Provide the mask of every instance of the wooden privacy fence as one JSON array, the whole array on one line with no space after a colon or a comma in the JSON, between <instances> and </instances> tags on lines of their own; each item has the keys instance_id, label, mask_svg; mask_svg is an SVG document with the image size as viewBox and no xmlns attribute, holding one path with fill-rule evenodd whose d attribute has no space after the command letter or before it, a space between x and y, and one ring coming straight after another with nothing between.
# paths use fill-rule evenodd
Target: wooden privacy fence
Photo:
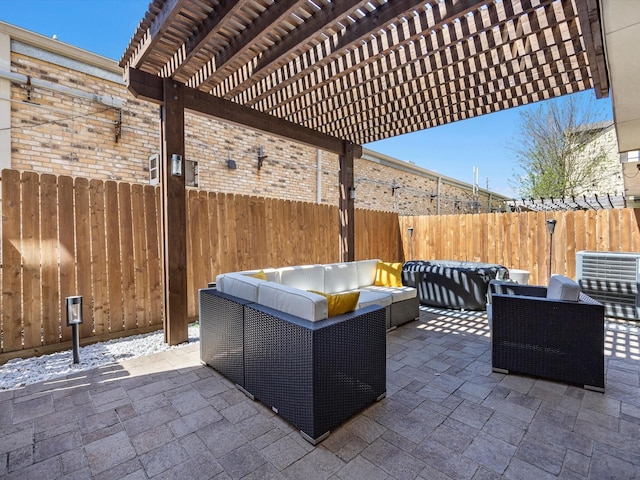
<instances>
[{"instance_id":1,"label":"wooden privacy fence","mask_svg":"<svg viewBox=\"0 0 640 480\"><path fill-rule=\"evenodd\" d=\"M193 318L198 315L197 291L215 279L217 274L233 271L318 263L331 263L339 260L339 214L336 206L290 201L260 197L189 190L187 201L188 233L187 237L188 307L189 316ZM355 252L358 259L377 258L402 261L402 241L398 225L398 218L396 213L356 209L355 214L356 241Z\"/></svg>"},{"instance_id":2,"label":"wooden privacy fence","mask_svg":"<svg viewBox=\"0 0 640 480\"><path fill-rule=\"evenodd\" d=\"M153 186L2 170L2 266L0 273L1 349L0 362L13 356L43 353L69 347L71 329L66 326L65 296L82 295L84 320L80 332L83 343L161 328L163 320L163 281L160 234L159 189ZM197 317L197 291L221 273L246 269L339 261L339 220L338 207L247 196L190 190L188 194L187 258L188 312L191 318ZM357 258L378 258L394 261L402 261L402 241L396 214L355 209Z\"/></svg>"},{"instance_id":3,"label":"wooden privacy fence","mask_svg":"<svg viewBox=\"0 0 640 480\"><path fill-rule=\"evenodd\" d=\"M84 343L161 328L163 320L163 284L158 187L97 180L2 170L2 266L0 270L1 362L13 356L42 353L69 347L70 329L66 324L64 302L66 296L83 295L84 322L80 332ZM546 224L548 217L558 220L553 239L553 272L575 277L575 253L580 250L613 251L640 251L640 234L634 209L543 213L519 213L400 217L396 213L355 209L355 259L378 258L389 261L403 261L409 258L467 260L489 262L531 271L530 283L545 284L548 275L549 235ZM188 191L187 257L188 315L197 318L197 291L222 272L302 264L338 262L339 258L339 214L336 206L192 190ZM408 226L413 227L413 240L408 239Z\"/></svg>"},{"instance_id":4,"label":"wooden privacy fence","mask_svg":"<svg viewBox=\"0 0 640 480\"><path fill-rule=\"evenodd\" d=\"M403 244L408 256L411 249L414 259L444 259L477 261L502 264L507 267L527 270L531 272L529 283L546 285L549 273L550 237L546 223L547 219L555 218L557 222L553 238L552 273L561 273L575 279L576 271L576 252L582 250L605 251L640 251L640 233L635 209L611 209L613 210L552 212L500 213L433 216L404 216L399 218L400 228L403 235ZM413 237L410 244L407 230L409 226L413 227Z\"/></svg>"},{"instance_id":5,"label":"wooden privacy fence","mask_svg":"<svg viewBox=\"0 0 640 480\"><path fill-rule=\"evenodd\" d=\"M51 349L41 347L69 342L71 335L70 328L66 326L65 296L83 295L83 323L80 328L80 337L98 339L155 329L162 324L162 275L160 254L157 189L153 187L71 177L2 170L2 264L1 275L2 353L30 349L37 354Z\"/></svg>"}]
</instances>

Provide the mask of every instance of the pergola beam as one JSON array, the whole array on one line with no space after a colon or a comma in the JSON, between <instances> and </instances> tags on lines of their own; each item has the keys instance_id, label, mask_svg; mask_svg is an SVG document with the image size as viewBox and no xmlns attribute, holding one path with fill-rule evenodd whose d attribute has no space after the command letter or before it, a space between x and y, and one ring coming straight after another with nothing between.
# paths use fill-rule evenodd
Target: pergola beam
<instances>
[{"instance_id":1,"label":"pergola beam","mask_svg":"<svg viewBox=\"0 0 640 480\"><path fill-rule=\"evenodd\" d=\"M184 97L184 108L191 111L264 132L289 139L343 156L347 153L347 144L354 153L354 157L359 158L362 153L362 147L332 136L324 134L300 125L206 93L183 85ZM129 90L137 97L161 105L164 101L163 78L135 69L129 68L126 73L126 79Z\"/></svg>"},{"instance_id":2,"label":"pergola beam","mask_svg":"<svg viewBox=\"0 0 640 480\"><path fill-rule=\"evenodd\" d=\"M178 15L182 6L186 0L167 0L154 20L149 27L149 34L139 51L136 52L135 59L132 65L136 67L143 64L147 59L150 53L154 50L173 21Z\"/></svg>"},{"instance_id":3,"label":"pergola beam","mask_svg":"<svg viewBox=\"0 0 640 480\"><path fill-rule=\"evenodd\" d=\"M610 88L606 61L604 44L602 34L602 28L597 0L576 0L576 6L582 32L582 36L589 61L594 89L595 94L598 99L608 97Z\"/></svg>"}]
</instances>

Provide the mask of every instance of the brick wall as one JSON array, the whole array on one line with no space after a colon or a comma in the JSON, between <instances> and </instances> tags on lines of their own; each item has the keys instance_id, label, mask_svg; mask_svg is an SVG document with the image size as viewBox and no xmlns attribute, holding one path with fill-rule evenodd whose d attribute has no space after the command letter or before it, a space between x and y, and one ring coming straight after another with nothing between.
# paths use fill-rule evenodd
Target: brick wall
<instances>
[{"instance_id":1,"label":"brick wall","mask_svg":"<svg viewBox=\"0 0 640 480\"><path fill-rule=\"evenodd\" d=\"M39 87L26 88L12 83L12 136L11 140L12 168L22 170L142 183L148 182L148 156L159 152L159 109L157 105L135 99L124 85L40 59L11 52L11 71L93 94L114 96L125 100L121 113L98 102ZM186 145L185 158L199 161L199 182L202 189L312 202L317 200L318 174L317 149L201 116L187 113L185 119ZM395 211L407 215L436 214L440 203L440 213L467 213L472 211L471 187L462 188L443 182L438 195L438 181L434 176L405 169L363 159L356 159L355 163L356 207ZM338 204L338 159L335 154L321 152L320 202ZM258 172L258 149L261 145L267 158ZM481 211L486 211L487 195L480 194ZM232 170L227 167L227 159L235 160L238 169ZM121 118L120 137L116 140L116 122ZM493 207L498 209L502 202L495 200ZM399 188L392 194L393 181Z\"/></svg>"}]
</instances>

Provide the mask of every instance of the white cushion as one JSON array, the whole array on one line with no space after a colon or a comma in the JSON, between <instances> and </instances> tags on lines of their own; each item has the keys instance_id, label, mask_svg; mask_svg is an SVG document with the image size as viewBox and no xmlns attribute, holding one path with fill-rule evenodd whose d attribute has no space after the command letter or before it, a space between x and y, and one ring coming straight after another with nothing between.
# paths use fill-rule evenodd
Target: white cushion
<instances>
[{"instance_id":1,"label":"white cushion","mask_svg":"<svg viewBox=\"0 0 640 480\"><path fill-rule=\"evenodd\" d=\"M328 318L328 303L326 297L289 286L270 282L263 282L259 286L257 303L310 321L315 321Z\"/></svg>"},{"instance_id":2,"label":"white cushion","mask_svg":"<svg viewBox=\"0 0 640 480\"><path fill-rule=\"evenodd\" d=\"M279 269L280 279L281 284L303 290L309 290L324 291L324 274L325 270L323 265L308 265L304 266L283 267Z\"/></svg>"},{"instance_id":3,"label":"white cushion","mask_svg":"<svg viewBox=\"0 0 640 480\"><path fill-rule=\"evenodd\" d=\"M377 291L362 289L360 291L360 295L358 303L357 308L361 308L372 305L379 305L385 307L391 305L392 301L392 295L388 293Z\"/></svg>"},{"instance_id":4,"label":"white cushion","mask_svg":"<svg viewBox=\"0 0 640 480\"><path fill-rule=\"evenodd\" d=\"M370 260L363 260L354 262L356 266L357 273L358 279L358 288L360 288L374 285L376 276L377 269L378 259L374 259Z\"/></svg>"},{"instance_id":5,"label":"white cushion","mask_svg":"<svg viewBox=\"0 0 640 480\"><path fill-rule=\"evenodd\" d=\"M266 268L264 269L258 269L239 272L240 273L251 276L261 271L263 271L267 277L267 281L275 282L280 283L280 271L274 268Z\"/></svg>"},{"instance_id":6,"label":"white cushion","mask_svg":"<svg viewBox=\"0 0 640 480\"><path fill-rule=\"evenodd\" d=\"M268 283L263 280L255 278L240 272L234 272L221 275L218 275L216 283L217 283L216 287L218 291L244 299L253 302L257 302L258 296L258 286L262 283Z\"/></svg>"},{"instance_id":7,"label":"white cushion","mask_svg":"<svg viewBox=\"0 0 640 480\"><path fill-rule=\"evenodd\" d=\"M337 263L325 265L324 280L324 286L322 291L328 294L339 293L350 291L358 289L358 279L356 267L355 263Z\"/></svg>"},{"instance_id":8,"label":"white cushion","mask_svg":"<svg viewBox=\"0 0 640 480\"><path fill-rule=\"evenodd\" d=\"M361 289L361 291L371 291L391 295L393 303L406 300L417 297L417 289L410 287L406 286L398 287L374 286L369 286Z\"/></svg>"},{"instance_id":9,"label":"white cushion","mask_svg":"<svg viewBox=\"0 0 640 480\"><path fill-rule=\"evenodd\" d=\"M567 277L562 275L555 274L550 277L547 293L547 299L553 299L571 301L578 301L580 293L580 286L574 281Z\"/></svg>"}]
</instances>

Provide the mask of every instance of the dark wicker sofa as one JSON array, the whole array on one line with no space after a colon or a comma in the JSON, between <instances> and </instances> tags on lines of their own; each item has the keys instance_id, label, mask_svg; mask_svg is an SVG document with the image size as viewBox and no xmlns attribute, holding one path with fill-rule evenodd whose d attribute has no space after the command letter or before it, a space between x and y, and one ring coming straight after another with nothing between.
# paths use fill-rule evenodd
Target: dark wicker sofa
<instances>
[{"instance_id":1,"label":"dark wicker sofa","mask_svg":"<svg viewBox=\"0 0 640 480\"><path fill-rule=\"evenodd\" d=\"M386 393L386 321L385 308L378 306L368 306L346 314L313 322L219 292L214 288L200 290L200 335L201 361L214 368L234 382L250 396L260 401L301 430L303 437L315 445L326 437L330 431L370 404L383 398Z\"/></svg>"},{"instance_id":2,"label":"dark wicker sofa","mask_svg":"<svg viewBox=\"0 0 640 480\"><path fill-rule=\"evenodd\" d=\"M497 278L508 278L508 269L500 265L475 262L436 260L427 261L419 260L405 262L403 266L403 284L417 289L420 304L438 307L472 310L484 310L487 302L488 285L491 280Z\"/></svg>"},{"instance_id":3,"label":"dark wicker sofa","mask_svg":"<svg viewBox=\"0 0 640 480\"><path fill-rule=\"evenodd\" d=\"M604 392L604 305L580 292L578 302L546 298L548 288L491 281L492 305L488 310L491 324L492 366L494 371L505 373L511 372L543 377L558 381L581 385L588 389Z\"/></svg>"}]
</instances>

